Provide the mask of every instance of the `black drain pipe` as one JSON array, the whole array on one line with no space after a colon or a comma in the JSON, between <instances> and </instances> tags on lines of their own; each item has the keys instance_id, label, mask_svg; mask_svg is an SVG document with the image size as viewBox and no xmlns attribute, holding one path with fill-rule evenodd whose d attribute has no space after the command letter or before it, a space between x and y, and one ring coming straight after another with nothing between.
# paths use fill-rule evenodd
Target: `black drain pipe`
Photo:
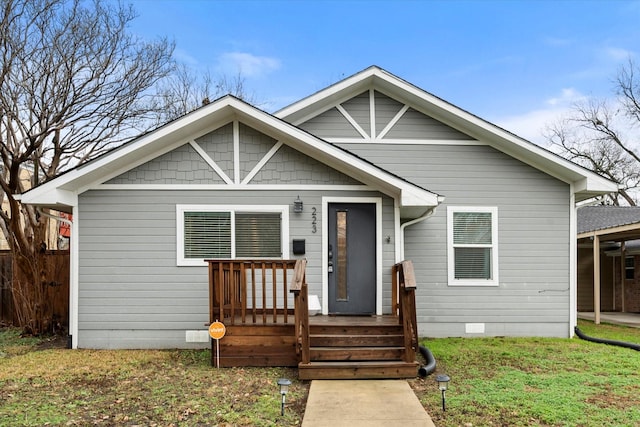
<instances>
[{"instance_id":1,"label":"black drain pipe","mask_svg":"<svg viewBox=\"0 0 640 427\"><path fill-rule=\"evenodd\" d=\"M436 361L433 355L429 349L423 346L419 346L419 351L425 361L426 365L422 366L418 369L418 374L422 379L434 372L436 368Z\"/></svg>"},{"instance_id":2,"label":"black drain pipe","mask_svg":"<svg viewBox=\"0 0 640 427\"><path fill-rule=\"evenodd\" d=\"M582 339L588 341L592 342L605 344L627 348L635 350L640 352L640 345L638 344L627 342L597 338L592 337L585 335L576 325L574 329L577 336Z\"/></svg>"}]
</instances>

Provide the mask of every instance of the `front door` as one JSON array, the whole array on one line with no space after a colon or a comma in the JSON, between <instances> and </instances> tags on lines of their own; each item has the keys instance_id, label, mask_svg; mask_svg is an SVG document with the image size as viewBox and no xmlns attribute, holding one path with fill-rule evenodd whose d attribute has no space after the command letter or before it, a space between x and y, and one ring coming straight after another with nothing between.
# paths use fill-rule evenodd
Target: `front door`
<instances>
[{"instance_id":1,"label":"front door","mask_svg":"<svg viewBox=\"0 0 640 427\"><path fill-rule=\"evenodd\" d=\"M330 314L368 315L375 314L376 302L376 203L330 203L328 207L328 308Z\"/></svg>"}]
</instances>

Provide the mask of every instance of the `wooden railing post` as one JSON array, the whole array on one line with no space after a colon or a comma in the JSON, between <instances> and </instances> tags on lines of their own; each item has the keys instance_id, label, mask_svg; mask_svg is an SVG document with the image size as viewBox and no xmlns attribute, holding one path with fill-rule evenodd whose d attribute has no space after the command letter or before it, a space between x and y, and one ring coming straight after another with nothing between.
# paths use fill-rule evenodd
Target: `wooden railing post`
<instances>
[{"instance_id":1,"label":"wooden railing post","mask_svg":"<svg viewBox=\"0 0 640 427\"><path fill-rule=\"evenodd\" d=\"M295 265L294 272L294 276L290 291L294 296L294 314L295 332L297 345L296 350L300 358L300 362L306 364L310 362L309 327L308 298L308 292L306 280L306 260L298 260Z\"/></svg>"},{"instance_id":2,"label":"wooden railing post","mask_svg":"<svg viewBox=\"0 0 640 427\"><path fill-rule=\"evenodd\" d=\"M417 351L419 343L415 297L416 283L412 261L406 260L393 266L392 270L393 278L393 286L398 288L397 292L398 314L400 324L403 325L405 354L405 361L410 363L415 361Z\"/></svg>"}]
</instances>

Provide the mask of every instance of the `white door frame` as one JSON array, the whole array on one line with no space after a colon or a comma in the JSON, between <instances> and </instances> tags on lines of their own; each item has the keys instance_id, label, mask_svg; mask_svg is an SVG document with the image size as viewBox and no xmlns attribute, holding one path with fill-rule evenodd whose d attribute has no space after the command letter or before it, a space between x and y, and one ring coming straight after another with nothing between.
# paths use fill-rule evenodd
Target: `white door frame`
<instances>
[{"instance_id":1,"label":"white door frame","mask_svg":"<svg viewBox=\"0 0 640 427\"><path fill-rule=\"evenodd\" d=\"M336 197L328 196L322 198L322 315L328 315L328 217L328 204L333 203L374 203L376 206L376 315L382 315L382 217L382 197Z\"/></svg>"}]
</instances>

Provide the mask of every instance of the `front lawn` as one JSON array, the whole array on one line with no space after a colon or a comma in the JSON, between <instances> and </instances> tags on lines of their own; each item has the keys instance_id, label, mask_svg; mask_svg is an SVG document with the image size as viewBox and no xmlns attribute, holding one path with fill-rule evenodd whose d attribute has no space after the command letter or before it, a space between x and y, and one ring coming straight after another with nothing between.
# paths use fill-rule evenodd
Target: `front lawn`
<instances>
[{"instance_id":1,"label":"front lawn","mask_svg":"<svg viewBox=\"0 0 640 427\"><path fill-rule=\"evenodd\" d=\"M411 380L412 387L438 427L463 426L640 426L640 352L624 348L587 342L577 338L571 339L513 338L429 339L422 341L433 353L437 361L437 373L446 373L452 378L446 396L446 412L442 411L440 394L434 380L435 374L423 380ZM579 326L585 334L596 337L640 343L640 330L580 321Z\"/></svg>"},{"instance_id":2,"label":"front lawn","mask_svg":"<svg viewBox=\"0 0 640 427\"><path fill-rule=\"evenodd\" d=\"M305 406L309 383L298 383L296 370L283 368L247 368L217 369L210 366L210 351L172 351L126 350L112 351L51 349L39 350L39 346L49 347L47 343L32 339L19 339L17 330L5 329L0 334L0 426L168 426L293 426L300 425ZM282 376L292 380L293 384L287 398L287 407L283 418L280 414L280 397L277 381Z\"/></svg>"},{"instance_id":3,"label":"front lawn","mask_svg":"<svg viewBox=\"0 0 640 427\"><path fill-rule=\"evenodd\" d=\"M71 351L54 346L48 339L21 338L15 329L0 330L0 426L135 426L299 426L304 413L309 382L298 382L295 368L251 368L215 369L209 365L210 351L175 350L171 351L126 350L114 351L79 350ZM442 412L440 394L434 380L435 374L423 379L409 380L411 385L438 427L459 426L640 426L640 351L592 343L577 339L507 338L424 339L437 359L437 373L446 373L452 378L447 396L447 412ZM640 343L640 330L581 322L579 327L588 335ZM284 417L280 416L280 399L276 382L281 376L293 380Z\"/></svg>"}]
</instances>

